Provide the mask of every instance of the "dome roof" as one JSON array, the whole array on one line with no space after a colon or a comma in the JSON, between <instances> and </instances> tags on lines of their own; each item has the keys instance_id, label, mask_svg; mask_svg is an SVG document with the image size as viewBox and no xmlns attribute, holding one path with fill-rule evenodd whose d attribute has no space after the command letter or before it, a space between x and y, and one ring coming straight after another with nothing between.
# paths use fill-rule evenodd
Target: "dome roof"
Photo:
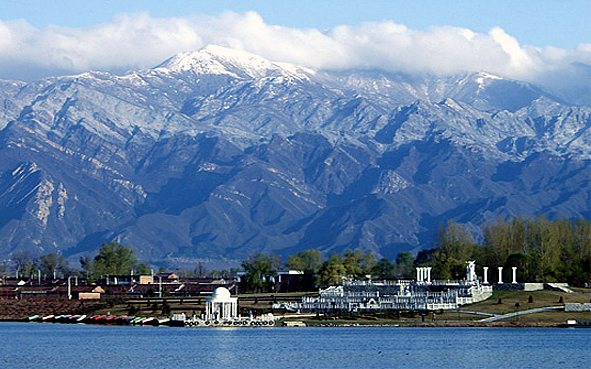
<instances>
[{"instance_id":1,"label":"dome roof","mask_svg":"<svg viewBox=\"0 0 591 369\"><path fill-rule=\"evenodd\" d=\"M218 287L213 291L212 296L212 301L231 301L231 294L229 290L227 288L223 287Z\"/></svg>"}]
</instances>

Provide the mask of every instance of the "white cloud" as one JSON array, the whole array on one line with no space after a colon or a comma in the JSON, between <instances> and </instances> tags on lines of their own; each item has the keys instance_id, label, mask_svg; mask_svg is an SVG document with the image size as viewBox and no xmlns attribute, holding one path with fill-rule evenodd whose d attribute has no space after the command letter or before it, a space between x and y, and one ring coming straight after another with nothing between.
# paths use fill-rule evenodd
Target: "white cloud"
<instances>
[{"instance_id":1,"label":"white cloud","mask_svg":"<svg viewBox=\"0 0 591 369\"><path fill-rule=\"evenodd\" d=\"M289 28L267 24L257 13L249 12L242 14L227 12L217 16L190 16L183 18L154 18L145 13L117 15L111 22L86 28L70 28L51 26L37 29L24 21L0 22L0 78L30 79L57 73L77 73L91 69L121 72L126 70L151 67L179 52L196 50L208 44L216 44L245 50L275 61L287 62L320 69L379 68L399 72L431 72L439 74L452 74L481 70L507 77L542 83L588 83L591 60L591 44L581 45L573 50L524 46L501 28L495 27L487 34L476 33L467 29L451 27L433 27L425 31L414 30L389 21L365 23L355 26L340 26L327 30Z\"/></svg>"}]
</instances>

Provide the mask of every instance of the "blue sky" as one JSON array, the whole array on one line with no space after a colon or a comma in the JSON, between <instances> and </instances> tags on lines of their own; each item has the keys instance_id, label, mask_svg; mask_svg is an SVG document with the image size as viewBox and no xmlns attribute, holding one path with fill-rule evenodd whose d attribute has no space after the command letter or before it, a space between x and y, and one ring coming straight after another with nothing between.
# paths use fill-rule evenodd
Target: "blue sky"
<instances>
[{"instance_id":1,"label":"blue sky","mask_svg":"<svg viewBox=\"0 0 591 369\"><path fill-rule=\"evenodd\" d=\"M117 13L149 12L152 17L181 17L192 14L202 14L217 15L225 10L241 13L251 10L256 11L267 23L289 27L326 29L341 25L355 25L362 22L391 20L414 29L424 29L430 26L453 26L467 28L484 34L497 25L518 39L520 43L539 47L550 46L571 49L582 43L591 43L591 0L585 0L428 0L383 0L363 1L341 0L300 0L296 1L268 0L241 1L231 0L202 1L188 0L106 0L98 1L76 0L1 0L0 5L0 20L23 19L37 27L52 25L72 27L83 27L111 21Z\"/></svg>"},{"instance_id":2,"label":"blue sky","mask_svg":"<svg viewBox=\"0 0 591 369\"><path fill-rule=\"evenodd\" d=\"M353 1L349 0L250 1L128 0L0 0L0 78L30 81L43 77L75 74L90 70L101 70L119 74L138 69L153 67L176 53L197 50L211 43L247 51L274 61L286 62L317 69L377 68L404 73L427 72L446 75L479 71L541 84L588 85L591 72L591 37L588 24L591 19L591 0L404 0Z\"/></svg>"}]
</instances>

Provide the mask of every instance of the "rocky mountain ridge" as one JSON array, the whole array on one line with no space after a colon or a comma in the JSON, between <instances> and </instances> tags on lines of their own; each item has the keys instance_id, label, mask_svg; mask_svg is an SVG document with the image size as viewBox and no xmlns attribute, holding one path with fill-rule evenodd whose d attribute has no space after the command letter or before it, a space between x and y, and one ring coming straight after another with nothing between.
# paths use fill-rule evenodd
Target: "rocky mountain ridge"
<instances>
[{"instance_id":1,"label":"rocky mountain ridge","mask_svg":"<svg viewBox=\"0 0 591 369\"><path fill-rule=\"evenodd\" d=\"M230 264L256 252L290 253L313 247L327 252L359 247L392 258L400 251L431 247L438 224L451 218L468 225L476 234L483 223L498 216L545 214L550 217L590 218L591 108L569 104L529 84L482 73L448 77L395 75L380 71L318 71L272 62L244 52L211 46L197 52L180 54L151 69L118 76L103 72L88 72L77 76L50 78L28 84L8 81L1 82L0 147L0 256L5 257L24 248L38 254L57 251L71 258L93 251L100 243L114 239L134 247L140 259L175 265L203 260Z\"/></svg>"}]
</instances>

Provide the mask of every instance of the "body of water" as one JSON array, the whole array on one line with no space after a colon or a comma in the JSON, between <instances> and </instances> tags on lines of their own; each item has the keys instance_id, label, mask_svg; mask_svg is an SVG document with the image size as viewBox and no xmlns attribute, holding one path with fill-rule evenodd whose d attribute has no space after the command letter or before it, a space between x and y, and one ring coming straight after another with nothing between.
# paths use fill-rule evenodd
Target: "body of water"
<instances>
[{"instance_id":1,"label":"body of water","mask_svg":"<svg viewBox=\"0 0 591 369\"><path fill-rule=\"evenodd\" d=\"M324 327L274 328L194 328L67 325L39 323L0 323L0 336L3 342L0 347L1 368L22 368L243 368L480 368L591 368L591 329L493 328Z\"/></svg>"}]
</instances>

